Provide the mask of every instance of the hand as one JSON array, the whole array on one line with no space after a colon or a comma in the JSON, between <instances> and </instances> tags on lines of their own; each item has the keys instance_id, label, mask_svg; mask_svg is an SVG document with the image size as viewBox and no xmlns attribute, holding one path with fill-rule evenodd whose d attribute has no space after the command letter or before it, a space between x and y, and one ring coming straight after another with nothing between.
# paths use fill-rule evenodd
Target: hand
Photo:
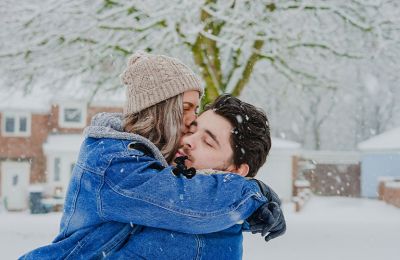
<instances>
[{"instance_id":1,"label":"hand","mask_svg":"<svg viewBox=\"0 0 400 260\"><path fill-rule=\"evenodd\" d=\"M277 194L269 187L259 180L253 179L259 186L261 191L268 201L264 204L251 215L247 220L250 225L250 230L253 234L260 233L264 237L265 235L265 240L268 241L282 235L286 232L286 224L283 213L280 207L281 202Z\"/></svg>"},{"instance_id":2,"label":"hand","mask_svg":"<svg viewBox=\"0 0 400 260\"><path fill-rule=\"evenodd\" d=\"M267 198L267 202L273 202L277 203L280 207L281 203L281 202L278 195L268 186L263 182L259 180L255 179L251 179L251 181L255 181L258 185L262 194Z\"/></svg>"},{"instance_id":3,"label":"hand","mask_svg":"<svg viewBox=\"0 0 400 260\"><path fill-rule=\"evenodd\" d=\"M261 233L261 236L265 237L265 241L269 242L268 241L282 235L286 232L286 224L283 213L280 208L278 204L274 202L269 202L264 204L258 209L247 219L250 225L250 231L254 234Z\"/></svg>"}]
</instances>

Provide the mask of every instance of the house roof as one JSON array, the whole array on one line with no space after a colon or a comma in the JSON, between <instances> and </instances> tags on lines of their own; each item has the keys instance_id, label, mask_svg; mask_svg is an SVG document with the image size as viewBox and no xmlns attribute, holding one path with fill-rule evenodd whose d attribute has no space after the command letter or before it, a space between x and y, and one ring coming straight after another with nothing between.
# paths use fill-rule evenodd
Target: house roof
<instances>
[{"instance_id":1,"label":"house roof","mask_svg":"<svg viewBox=\"0 0 400 260\"><path fill-rule=\"evenodd\" d=\"M393 129L383 133L375 136L358 144L358 148L361 150L365 151L370 150L400 150L400 127Z\"/></svg>"},{"instance_id":2,"label":"house roof","mask_svg":"<svg viewBox=\"0 0 400 260\"><path fill-rule=\"evenodd\" d=\"M112 107L122 107L125 99L125 88L122 87L114 89L102 89L94 90L83 86L78 79L72 79L66 82L64 88L52 89L48 87L37 86L33 86L29 93L25 93L22 89L11 90L8 92L2 91L0 94L0 112L5 111L26 111L40 113L49 113L51 109L51 104L59 104L65 101L76 101L89 103L93 106Z\"/></svg>"},{"instance_id":3,"label":"house roof","mask_svg":"<svg viewBox=\"0 0 400 260\"><path fill-rule=\"evenodd\" d=\"M0 111L27 111L43 113L49 112L51 108L51 102L50 104L51 95L49 91L45 91L41 89L38 89L29 94L26 94L21 91L14 91L6 92L4 91L0 92Z\"/></svg>"},{"instance_id":4,"label":"house roof","mask_svg":"<svg viewBox=\"0 0 400 260\"><path fill-rule=\"evenodd\" d=\"M46 141L43 145L43 149L45 153L49 154L50 153L77 153L79 150L82 143L84 139L83 135L79 134L60 134L56 135L49 135Z\"/></svg>"}]
</instances>

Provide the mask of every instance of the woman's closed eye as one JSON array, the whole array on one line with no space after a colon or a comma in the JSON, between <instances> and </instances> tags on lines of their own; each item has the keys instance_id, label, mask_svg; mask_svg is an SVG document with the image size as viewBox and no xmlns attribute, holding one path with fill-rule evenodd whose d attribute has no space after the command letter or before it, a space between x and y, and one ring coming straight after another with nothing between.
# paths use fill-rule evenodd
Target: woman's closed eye
<instances>
[{"instance_id":1,"label":"woman's closed eye","mask_svg":"<svg viewBox=\"0 0 400 260\"><path fill-rule=\"evenodd\" d=\"M187 134L194 134L196 131L197 126L196 128L196 126L192 124L189 128Z\"/></svg>"}]
</instances>

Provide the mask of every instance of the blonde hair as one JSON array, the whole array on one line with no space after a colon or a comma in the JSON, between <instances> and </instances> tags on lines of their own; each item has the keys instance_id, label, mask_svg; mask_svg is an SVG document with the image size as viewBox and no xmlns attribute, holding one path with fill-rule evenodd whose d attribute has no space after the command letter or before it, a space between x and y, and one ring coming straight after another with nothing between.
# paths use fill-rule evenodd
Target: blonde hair
<instances>
[{"instance_id":1,"label":"blonde hair","mask_svg":"<svg viewBox=\"0 0 400 260\"><path fill-rule=\"evenodd\" d=\"M124 131L140 135L148 139L158 147L168 163L171 163L177 151L181 134L181 129L183 122L183 94L180 94L136 113L126 115L124 119Z\"/></svg>"}]
</instances>

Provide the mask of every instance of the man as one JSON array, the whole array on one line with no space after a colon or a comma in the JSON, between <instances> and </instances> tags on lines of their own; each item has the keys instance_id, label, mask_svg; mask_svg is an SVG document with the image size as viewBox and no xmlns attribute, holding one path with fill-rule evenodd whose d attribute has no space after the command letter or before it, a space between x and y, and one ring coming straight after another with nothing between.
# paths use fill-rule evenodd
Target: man
<instances>
[{"instance_id":1,"label":"man","mask_svg":"<svg viewBox=\"0 0 400 260\"><path fill-rule=\"evenodd\" d=\"M270 132L267 117L263 112L251 105L229 95L222 95L212 104L194 121L190 125L189 130L182 140L182 146L177 153L177 157L186 156L185 164L187 168L192 167L199 169L214 169L212 170L199 170L196 174L211 173L220 173L229 172L248 177L254 177L265 161L271 146ZM247 229L241 222L229 228L218 232L203 234L188 234L149 227L143 227L132 235L127 244L109 257L121 259L125 258L164 259L242 259L242 231ZM285 229L285 222L279 221L269 230L271 234L266 240L273 238L282 234ZM275 212L271 216L271 221L284 217ZM225 174L225 180L228 184L233 174ZM249 222L254 222L258 221L250 218ZM191 181L196 182L196 175ZM278 201L276 197L272 200Z\"/></svg>"},{"instance_id":2,"label":"man","mask_svg":"<svg viewBox=\"0 0 400 260\"><path fill-rule=\"evenodd\" d=\"M270 132L267 118L265 114L253 106L229 95L221 95L214 103L207 107L198 119L192 122L187 135L182 138L183 146L179 151L178 156L187 155L186 166L198 169L211 169L237 173L242 176L254 177L259 169L265 162L271 146Z\"/></svg>"}]
</instances>

